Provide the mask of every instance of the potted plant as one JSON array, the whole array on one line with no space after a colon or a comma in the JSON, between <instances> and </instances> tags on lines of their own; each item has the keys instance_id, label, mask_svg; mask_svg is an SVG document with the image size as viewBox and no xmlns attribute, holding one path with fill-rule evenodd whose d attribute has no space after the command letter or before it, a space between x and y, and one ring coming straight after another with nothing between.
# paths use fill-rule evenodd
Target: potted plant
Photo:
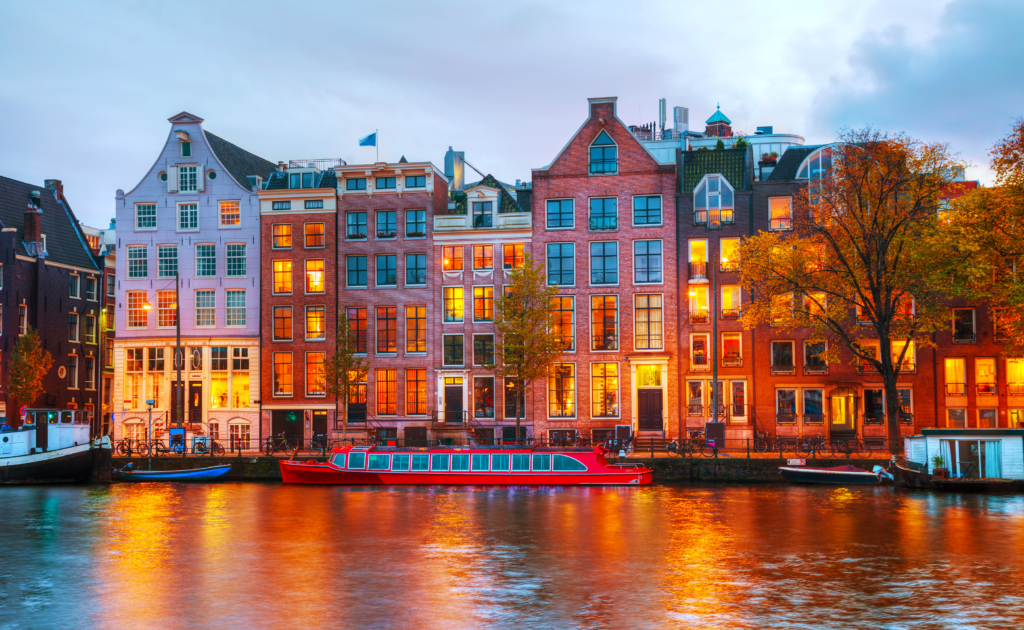
<instances>
[{"instance_id":1,"label":"potted plant","mask_svg":"<svg viewBox=\"0 0 1024 630\"><path fill-rule=\"evenodd\" d=\"M761 162L773 162L771 163L777 162L778 157L778 153L774 151L770 153L763 153L761 157Z\"/></svg>"},{"instance_id":2,"label":"potted plant","mask_svg":"<svg viewBox=\"0 0 1024 630\"><path fill-rule=\"evenodd\" d=\"M347 234L346 238L350 240L361 239L366 239L366 234L362 233L356 233L355 232Z\"/></svg>"},{"instance_id":3,"label":"potted plant","mask_svg":"<svg viewBox=\"0 0 1024 630\"><path fill-rule=\"evenodd\" d=\"M377 231L377 238L396 238L396 232L394 231Z\"/></svg>"},{"instance_id":4,"label":"potted plant","mask_svg":"<svg viewBox=\"0 0 1024 630\"><path fill-rule=\"evenodd\" d=\"M933 472L933 476L943 479L948 478L949 472L945 465L942 455L936 455L932 457Z\"/></svg>"}]
</instances>

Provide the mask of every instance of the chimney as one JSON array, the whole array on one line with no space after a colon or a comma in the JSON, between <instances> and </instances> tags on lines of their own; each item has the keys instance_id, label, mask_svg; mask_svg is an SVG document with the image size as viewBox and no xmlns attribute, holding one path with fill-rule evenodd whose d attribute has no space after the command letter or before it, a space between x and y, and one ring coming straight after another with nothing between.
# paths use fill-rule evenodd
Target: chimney
<instances>
[{"instance_id":1,"label":"chimney","mask_svg":"<svg viewBox=\"0 0 1024 630\"><path fill-rule=\"evenodd\" d=\"M46 188L54 192L56 198L59 200L63 198L63 190L62 181L58 179L47 179L44 183Z\"/></svg>"},{"instance_id":2,"label":"chimney","mask_svg":"<svg viewBox=\"0 0 1024 630\"><path fill-rule=\"evenodd\" d=\"M24 213L24 241L30 243L39 243L42 239L41 222L42 216L42 212L39 207L40 195L40 191L31 191L31 199Z\"/></svg>"},{"instance_id":3,"label":"chimney","mask_svg":"<svg viewBox=\"0 0 1024 630\"><path fill-rule=\"evenodd\" d=\"M278 171L281 172L286 172L287 170L285 163L286 162L280 161L279 160L278 167Z\"/></svg>"}]
</instances>

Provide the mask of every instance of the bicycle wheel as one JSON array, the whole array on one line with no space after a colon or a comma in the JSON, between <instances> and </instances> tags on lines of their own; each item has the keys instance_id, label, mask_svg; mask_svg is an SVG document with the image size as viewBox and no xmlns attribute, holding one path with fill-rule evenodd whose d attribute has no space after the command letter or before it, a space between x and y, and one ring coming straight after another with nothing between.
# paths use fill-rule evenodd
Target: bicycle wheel
<instances>
[{"instance_id":1,"label":"bicycle wheel","mask_svg":"<svg viewBox=\"0 0 1024 630\"><path fill-rule=\"evenodd\" d=\"M754 441L753 446L754 451L758 453L764 453L768 450L769 446L767 441L759 439Z\"/></svg>"},{"instance_id":2,"label":"bicycle wheel","mask_svg":"<svg viewBox=\"0 0 1024 630\"><path fill-rule=\"evenodd\" d=\"M136 446L135 450L136 456L143 457L148 457L150 452L150 445L146 443L141 443Z\"/></svg>"},{"instance_id":3,"label":"bicycle wheel","mask_svg":"<svg viewBox=\"0 0 1024 630\"><path fill-rule=\"evenodd\" d=\"M123 441L117 445L116 451L118 455L123 456L127 456L130 454L130 450L127 445Z\"/></svg>"},{"instance_id":4,"label":"bicycle wheel","mask_svg":"<svg viewBox=\"0 0 1024 630\"><path fill-rule=\"evenodd\" d=\"M806 458L814 451L814 447L806 440L800 440L797 445L797 451L802 457Z\"/></svg>"},{"instance_id":5,"label":"bicycle wheel","mask_svg":"<svg viewBox=\"0 0 1024 630\"><path fill-rule=\"evenodd\" d=\"M269 456L273 456L273 445L269 441L263 445L262 451L264 455Z\"/></svg>"},{"instance_id":6,"label":"bicycle wheel","mask_svg":"<svg viewBox=\"0 0 1024 630\"><path fill-rule=\"evenodd\" d=\"M214 442L211 446L211 453L215 456L223 456L225 453L225 449L220 443Z\"/></svg>"},{"instance_id":7,"label":"bicycle wheel","mask_svg":"<svg viewBox=\"0 0 1024 630\"><path fill-rule=\"evenodd\" d=\"M865 445L858 440L853 443L851 447L851 451L856 458L865 459L871 457L872 454L870 449Z\"/></svg>"}]
</instances>

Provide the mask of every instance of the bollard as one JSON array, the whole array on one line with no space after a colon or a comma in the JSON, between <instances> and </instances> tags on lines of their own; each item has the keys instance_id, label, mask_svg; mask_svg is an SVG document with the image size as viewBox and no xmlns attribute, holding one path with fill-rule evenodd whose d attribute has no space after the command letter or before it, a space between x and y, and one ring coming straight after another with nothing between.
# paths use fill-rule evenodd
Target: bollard
<instances>
[{"instance_id":1,"label":"bollard","mask_svg":"<svg viewBox=\"0 0 1024 630\"><path fill-rule=\"evenodd\" d=\"M747 455L747 459L750 459L750 439L748 438L746 439Z\"/></svg>"}]
</instances>

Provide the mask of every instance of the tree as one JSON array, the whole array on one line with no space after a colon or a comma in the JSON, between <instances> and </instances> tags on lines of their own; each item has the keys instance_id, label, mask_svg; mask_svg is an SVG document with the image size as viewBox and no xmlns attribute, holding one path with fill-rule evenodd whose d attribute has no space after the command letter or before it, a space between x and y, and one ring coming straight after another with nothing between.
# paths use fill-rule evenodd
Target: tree
<instances>
[{"instance_id":1,"label":"tree","mask_svg":"<svg viewBox=\"0 0 1024 630\"><path fill-rule=\"evenodd\" d=\"M742 319L747 329L766 322L781 329L806 328L813 330L814 339L827 342L822 357L832 362L839 360L841 348L853 354L853 362L878 373L884 383L889 451L899 453L899 402L896 383L901 372L912 367L914 349L931 345L929 333L949 325L948 300L956 294L956 287L968 284L979 272L970 243L955 248L951 233L939 220L937 211L941 195L962 166L943 144L925 144L901 134L890 135L867 129L845 132L822 161L821 168L793 197L792 233L766 232L745 240L740 249L742 281L750 301Z\"/></svg>"},{"instance_id":2,"label":"tree","mask_svg":"<svg viewBox=\"0 0 1024 630\"><path fill-rule=\"evenodd\" d=\"M325 393L342 403L342 441L346 439L347 431L349 404L349 396L351 384L362 380L361 376L367 372L367 366L361 357L357 356L358 346L357 331L352 331L346 315L343 311L339 316L335 342L335 352L325 361Z\"/></svg>"},{"instance_id":3,"label":"tree","mask_svg":"<svg viewBox=\"0 0 1024 630\"><path fill-rule=\"evenodd\" d=\"M7 392L10 398L23 405L32 405L44 389L42 381L53 365L53 360L49 352L41 348L38 334L36 330L30 327L24 335L19 336L14 347L8 378L8 385ZM17 404L11 407L18 408Z\"/></svg>"},{"instance_id":4,"label":"tree","mask_svg":"<svg viewBox=\"0 0 1024 630\"><path fill-rule=\"evenodd\" d=\"M547 285L542 265L537 264L527 255L521 268L515 271L504 295L497 300L495 306L494 323L497 334L494 363L487 366L497 376L512 384L511 391L506 388L506 395L512 395L515 399L516 435L519 441L521 425L520 401L524 399L525 391L536 381L547 378L552 365L566 349L558 324L553 317L551 303L558 293L557 287Z\"/></svg>"},{"instance_id":5,"label":"tree","mask_svg":"<svg viewBox=\"0 0 1024 630\"><path fill-rule=\"evenodd\" d=\"M725 146L724 141L720 138L719 138L716 143L715 150L724 150Z\"/></svg>"}]
</instances>

